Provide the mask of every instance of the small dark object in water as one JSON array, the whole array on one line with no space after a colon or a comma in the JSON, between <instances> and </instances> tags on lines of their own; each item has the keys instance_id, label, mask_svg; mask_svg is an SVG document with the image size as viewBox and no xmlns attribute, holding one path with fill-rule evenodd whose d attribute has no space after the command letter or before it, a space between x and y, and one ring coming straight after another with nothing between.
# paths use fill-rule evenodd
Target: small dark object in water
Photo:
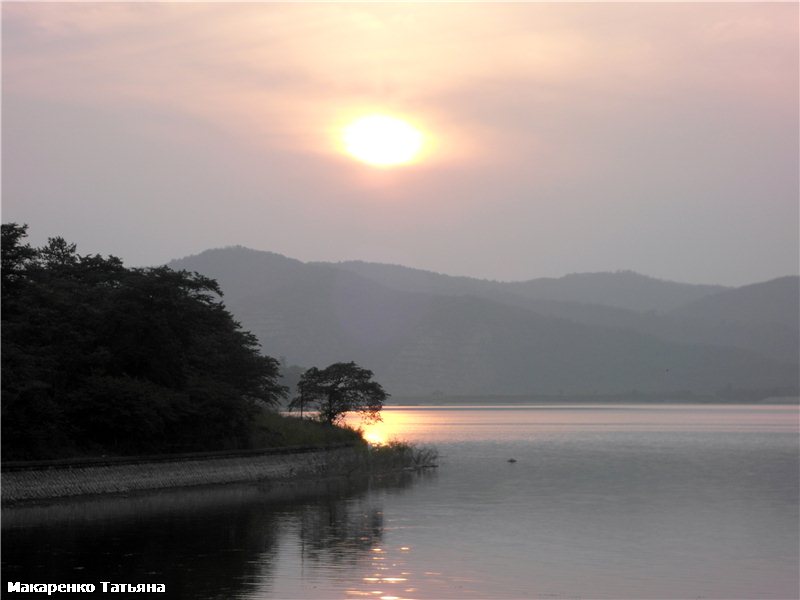
<instances>
[{"instance_id":1,"label":"small dark object in water","mask_svg":"<svg viewBox=\"0 0 800 600\"><path fill-rule=\"evenodd\" d=\"M507 462L512 463L516 463L517 461L517 460L513 458L509 458Z\"/></svg>"}]
</instances>

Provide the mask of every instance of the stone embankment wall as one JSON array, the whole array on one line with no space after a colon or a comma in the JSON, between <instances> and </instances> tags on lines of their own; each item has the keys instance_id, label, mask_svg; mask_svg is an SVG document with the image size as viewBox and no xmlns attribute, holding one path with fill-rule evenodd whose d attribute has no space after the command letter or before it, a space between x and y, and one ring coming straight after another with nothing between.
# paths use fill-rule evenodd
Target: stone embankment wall
<instances>
[{"instance_id":1,"label":"stone embankment wall","mask_svg":"<svg viewBox=\"0 0 800 600\"><path fill-rule=\"evenodd\" d=\"M356 446L340 446L323 449L313 448L258 452L192 455L182 455L178 457L150 457L103 460L42 462L25 464L13 463L3 464L0 494L3 504L95 494L103 494L229 483L348 474L358 470L363 460L363 450Z\"/></svg>"}]
</instances>

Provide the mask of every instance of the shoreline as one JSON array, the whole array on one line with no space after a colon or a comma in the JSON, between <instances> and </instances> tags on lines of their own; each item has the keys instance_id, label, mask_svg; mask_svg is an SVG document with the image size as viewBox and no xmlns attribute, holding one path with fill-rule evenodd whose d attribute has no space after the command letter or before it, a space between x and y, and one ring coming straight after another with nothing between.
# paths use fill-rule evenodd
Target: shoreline
<instances>
[{"instance_id":1,"label":"shoreline","mask_svg":"<svg viewBox=\"0 0 800 600\"><path fill-rule=\"evenodd\" d=\"M83 459L75 460L16 462L2 465L0 496L3 508L42 501L50 501L83 497L239 483L276 482L314 477L324 477L350 475L364 466L364 448L359 445L340 445L332 447L303 447L222 453L207 453L131 457Z\"/></svg>"},{"instance_id":2,"label":"shoreline","mask_svg":"<svg viewBox=\"0 0 800 600\"><path fill-rule=\"evenodd\" d=\"M767 397L758 400L735 398L719 398L711 396L661 397L649 397L605 395L587 396L537 396L515 395L471 395L455 396L436 397L426 396L394 396L383 408L417 407L480 406L528 405L533 406L590 405L599 404L663 405L668 404L695 405L800 405L800 396L781 396Z\"/></svg>"}]
</instances>

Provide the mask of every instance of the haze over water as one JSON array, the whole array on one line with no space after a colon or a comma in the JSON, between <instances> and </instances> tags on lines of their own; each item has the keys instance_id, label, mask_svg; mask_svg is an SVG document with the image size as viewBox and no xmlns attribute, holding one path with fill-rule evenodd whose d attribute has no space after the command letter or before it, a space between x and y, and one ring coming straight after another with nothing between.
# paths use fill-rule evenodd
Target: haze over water
<instances>
[{"instance_id":1,"label":"haze over water","mask_svg":"<svg viewBox=\"0 0 800 600\"><path fill-rule=\"evenodd\" d=\"M438 446L441 467L421 475L348 488L326 486L295 498L279 500L255 486L230 486L211 493L194 491L15 510L3 518L4 572L24 579L94 581L116 576L118 581L166 581L168 590L183 590L181 597L206 598L657 598L798 598L798 410L797 406L570 405L495 407L392 407L385 409L384 422L373 433Z\"/></svg>"}]
</instances>

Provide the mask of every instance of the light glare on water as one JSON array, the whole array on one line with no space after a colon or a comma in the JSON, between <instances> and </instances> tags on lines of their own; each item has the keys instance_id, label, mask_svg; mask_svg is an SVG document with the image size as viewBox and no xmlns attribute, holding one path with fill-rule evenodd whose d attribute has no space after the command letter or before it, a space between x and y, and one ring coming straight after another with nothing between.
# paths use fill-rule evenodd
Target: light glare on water
<instances>
[{"instance_id":1,"label":"light glare on water","mask_svg":"<svg viewBox=\"0 0 800 600\"><path fill-rule=\"evenodd\" d=\"M458 442L467 440L516 439L531 439L536 435L585 431L725 431L734 432L763 430L791 432L799 429L796 407L781 405L764 405L756 407L740 405L634 405L630 404L574 405L554 405L433 406L387 407L382 411L382 421L363 423L357 413L347 415L346 424L362 430L365 439L375 444L383 444L395 440L427 443Z\"/></svg>"}]
</instances>

